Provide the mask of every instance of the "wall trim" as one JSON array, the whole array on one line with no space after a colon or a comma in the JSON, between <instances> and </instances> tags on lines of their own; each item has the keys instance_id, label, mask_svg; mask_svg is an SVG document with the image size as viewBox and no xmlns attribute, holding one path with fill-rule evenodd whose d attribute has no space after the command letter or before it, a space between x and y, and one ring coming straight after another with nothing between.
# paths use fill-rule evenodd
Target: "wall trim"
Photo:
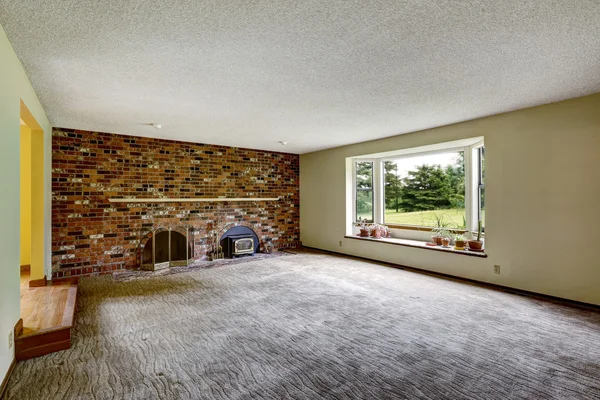
<instances>
[{"instance_id":1,"label":"wall trim","mask_svg":"<svg viewBox=\"0 0 600 400\"><path fill-rule=\"evenodd\" d=\"M7 387L9 379L13 372L16 365L16 358L13 358L13 360L4 378L0 387L0 399L2 398Z\"/></svg>"},{"instance_id":2,"label":"wall trim","mask_svg":"<svg viewBox=\"0 0 600 400\"><path fill-rule=\"evenodd\" d=\"M17 356L13 356L13 359L6 374L1 383L0 388L0 399L2 398L6 389L9 380L13 372L17 362L16 357ZM23 320L24 319L20 318L15 325L14 329L13 346L17 347L16 346L16 338L22 333L23 329Z\"/></svg>"},{"instance_id":3,"label":"wall trim","mask_svg":"<svg viewBox=\"0 0 600 400\"><path fill-rule=\"evenodd\" d=\"M406 270L413 272L472 284L482 287L507 293L529 297L561 304L574 307L596 311L600 311L600 305L578 301L540 293L510 287L476 280L438 272L428 270L416 267L398 264L360 256L356 256L334 251L321 249L316 247L306 246L302 246L305 248L356 259L378 263L382 265L394 268Z\"/></svg>"},{"instance_id":4,"label":"wall trim","mask_svg":"<svg viewBox=\"0 0 600 400\"><path fill-rule=\"evenodd\" d=\"M43 279L30 280L29 283L29 287L40 287L47 286L47 279L45 274L43 278Z\"/></svg>"},{"instance_id":5,"label":"wall trim","mask_svg":"<svg viewBox=\"0 0 600 400\"><path fill-rule=\"evenodd\" d=\"M26 265L21 265L20 267L20 271L22 274L25 273L30 273L30 265L28 264Z\"/></svg>"}]
</instances>

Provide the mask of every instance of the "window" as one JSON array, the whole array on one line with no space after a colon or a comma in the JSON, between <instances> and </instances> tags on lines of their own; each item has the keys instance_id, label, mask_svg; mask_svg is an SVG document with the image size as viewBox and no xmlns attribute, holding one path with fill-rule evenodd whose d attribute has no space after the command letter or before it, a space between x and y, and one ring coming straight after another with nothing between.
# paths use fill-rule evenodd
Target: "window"
<instances>
[{"instance_id":1,"label":"window","mask_svg":"<svg viewBox=\"0 0 600 400\"><path fill-rule=\"evenodd\" d=\"M355 207L356 211L356 215L355 220L365 220L368 222L374 222L374 214L373 175L373 162L356 162L356 203Z\"/></svg>"},{"instance_id":2,"label":"window","mask_svg":"<svg viewBox=\"0 0 600 400\"><path fill-rule=\"evenodd\" d=\"M403 157L383 161L384 171L384 211L383 220L385 224L433 227L442 215L453 227L466 228L464 150L438 153Z\"/></svg>"},{"instance_id":3,"label":"window","mask_svg":"<svg viewBox=\"0 0 600 400\"><path fill-rule=\"evenodd\" d=\"M354 221L360 220L384 224L394 228L426 231L430 228L436 226L441 218L452 228L475 231L479 220L485 221L485 150L482 137L474 138L416 148L369 155L351 159L354 167L353 184L353 192Z\"/></svg>"},{"instance_id":4,"label":"window","mask_svg":"<svg viewBox=\"0 0 600 400\"><path fill-rule=\"evenodd\" d=\"M482 221L482 231L484 231L485 225L485 160L485 148L482 146L476 149L477 153L477 167L478 183L477 181L478 191L477 197L478 203L478 217L477 219Z\"/></svg>"}]
</instances>

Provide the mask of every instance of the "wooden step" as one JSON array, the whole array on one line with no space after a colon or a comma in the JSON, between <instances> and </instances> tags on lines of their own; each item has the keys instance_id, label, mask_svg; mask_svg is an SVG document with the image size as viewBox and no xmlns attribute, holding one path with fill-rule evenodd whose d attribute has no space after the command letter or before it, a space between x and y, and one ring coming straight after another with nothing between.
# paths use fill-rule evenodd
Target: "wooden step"
<instances>
[{"instance_id":1,"label":"wooden step","mask_svg":"<svg viewBox=\"0 0 600 400\"><path fill-rule=\"evenodd\" d=\"M71 327L65 327L53 330L37 331L27 336L20 335L15 342L15 351L17 360L23 360L44 355L71 348Z\"/></svg>"},{"instance_id":2,"label":"wooden step","mask_svg":"<svg viewBox=\"0 0 600 400\"><path fill-rule=\"evenodd\" d=\"M21 286L21 314L23 321L23 327L15 339L15 352L17 360L23 360L71 348L71 330L73 325L77 293L77 279L53 281L49 286L30 288Z\"/></svg>"}]
</instances>

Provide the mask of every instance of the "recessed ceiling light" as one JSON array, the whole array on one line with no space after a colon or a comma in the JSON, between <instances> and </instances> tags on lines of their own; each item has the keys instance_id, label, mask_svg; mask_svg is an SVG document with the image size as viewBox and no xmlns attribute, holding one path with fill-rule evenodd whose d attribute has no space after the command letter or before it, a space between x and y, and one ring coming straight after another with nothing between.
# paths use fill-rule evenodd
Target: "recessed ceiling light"
<instances>
[{"instance_id":1,"label":"recessed ceiling light","mask_svg":"<svg viewBox=\"0 0 600 400\"><path fill-rule=\"evenodd\" d=\"M286 141L279 141L280 144L285 146L288 142Z\"/></svg>"},{"instance_id":2,"label":"recessed ceiling light","mask_svg":"<svg viewBox=\"0 0 600 400\"><path fill-rule=\"evenodd\" d=\"M164 125L153 123L152 126L157 129L161 129L163 126Z\"/></svg>"}]
</instances>

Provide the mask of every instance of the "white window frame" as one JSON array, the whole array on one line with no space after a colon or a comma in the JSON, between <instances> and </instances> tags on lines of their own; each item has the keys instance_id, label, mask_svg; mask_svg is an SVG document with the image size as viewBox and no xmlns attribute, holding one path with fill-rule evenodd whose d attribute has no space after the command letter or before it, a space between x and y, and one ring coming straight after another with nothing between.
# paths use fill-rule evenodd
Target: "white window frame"
<instances>
[{"instance_id":1,"label":"white window frame","mask_svg":"<svg viewBox=\"0 0 600 400\"><path fill-rule=\"evenodd\" d=\"M471 214L471 224L467 225L472 232L477 232L478 228L479 208L479 173L478 152L479 148L484 147L484 142L480 141L470 146L470 159L471 170L470 174L471 180L469 187L471 190L470 196L471 206L470 210ZM477 164L477 169L472 167ZM465 180L465 186L467 190L467 184Z\"/></svg>"},{"instance_id":2,"label":"white window frame","mask_svg":"<svg viewBox=\"0 0 600 400\"><path fill-rule=\"evenodd\" d=\"M352 189L352 218L356 221L357 208L356 210L357 196L356 180L357 178L357 163L362 162L371 162L373 166L372 176L373 208L373 218L374 222L378 220L377 217L379 198L377 197L381 196L381 193L375 193L380 191L376 187L379 181L380 165L379 168L379 172L376 174L377 169L376 164L378 164L377 159L361 158L353 159L352 166Z\"/></svg>"},{"instance_id":3,"label":"white window frame","mask_svg":"<svg viewBox=\"0 0 600 400\"><path fill-rule=\"evenodd\" d=\"M465 209L466 231L472 233L477 231L478 219L479 190L478 185L478 168L474 168L478 149L484 145L483 137L470 139L466 145L463 141L443 143L411 149L399 150L397 155L392 152L383 153L379 156L351 157L352 169L351 177L352 181L352 209L350 225L346 230L353 233L352 226L356 219L356 163L361 162L373 162L373 214L375 223L385 225L384 218L385 209L384 200L384 191L383 162L396 160L404 158L411 158L437 154L462 151L464 155L465 183ZM431 227L421 226L388 224L393 226L392 231L394 237L421 240L429 240Z\"/></svg>"}]
</instances>

